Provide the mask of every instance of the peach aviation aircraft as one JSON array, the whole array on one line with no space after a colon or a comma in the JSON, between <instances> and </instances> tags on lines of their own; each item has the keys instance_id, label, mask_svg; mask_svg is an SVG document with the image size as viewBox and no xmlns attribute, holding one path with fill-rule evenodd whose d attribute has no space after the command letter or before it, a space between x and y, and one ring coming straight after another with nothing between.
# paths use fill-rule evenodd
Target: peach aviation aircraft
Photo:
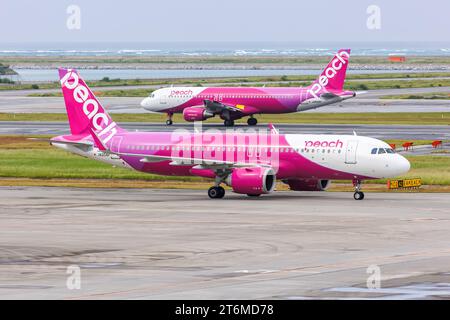
<instances>
[{"instance_id":1,"label":"peach aviation aircraft","mask_svg":"<svg viewBox=\"0 0 450 320\"><path fill-rule=\"evenodd\" d=\"M280 134L272 125L269 131L262 133L250 128L248 133L237 132L233 130L208 132L190 132L182 129L172 132L129 132L119 127L111 118L75 70L60 69L59 73L70 127L71 134L55 137L49 140L52 145L82 156L147 173L181 176L196 176L214 179L214 184L208 191L209 198L221 198L226 194L221 184L229 185L235 193L256 196L273 192L278 178L293 190L322 191L328 187L331 179L340 180L353 180L355 188L354 198L359 201L365 197L359 186L363 180L397 176L408 171L410 167L408 160L393 151L385 142L371 138L353 135Z\"/></svg>"},{"instance_id":2,"label":"peach aviation aircraft","mask_svg":"<svg viewBox=\"0 0 450 320\"><path fill-rule=\"evenodd\" d=\"M165 113L169 116L165 124L169 125L173 124L172 117L174 113L182 113L185 121L202 121L218 115L223 119L225 126L233 126L235 120L249 115L248 125L257 125L257 120L254 115L263 113L274 114L298 112L316 108L345 100L356 96L355 92L343 90L346 73L350 55L350 49L340 49L317 79L309 87L182 87L172 87L159 89L153 92L141 102L141 106L149 111Z\"/></svg>"}]
</instances>

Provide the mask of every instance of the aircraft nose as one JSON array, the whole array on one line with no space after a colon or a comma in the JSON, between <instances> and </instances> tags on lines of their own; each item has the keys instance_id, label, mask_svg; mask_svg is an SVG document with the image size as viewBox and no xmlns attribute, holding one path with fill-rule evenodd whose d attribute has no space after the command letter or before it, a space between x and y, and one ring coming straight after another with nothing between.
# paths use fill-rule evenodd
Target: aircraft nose
<instances>
[{"instance_id":1,"label":"aircraft nose","mask_svg":"<svg viewBox=\"0 0 450 320\"><path fill-rule=\"evenodd\" d=\"M410 162L404 157L400 155L398 155L398 158L396 162L396 170L398 175L400 175L406 173L410 170Z\"/></svg>"},{"instance_id":2,"label":"aircraft nose","mask_svg":"<svg viewBox=\"0 0 450 320\"><path fill-rule=\"evenodd\" d=\"M145 108L150 106L150 98L146 97L148 98L144 98L141 102L140 104L141 106L141 107Z\"/></svg>"}]
</instances>

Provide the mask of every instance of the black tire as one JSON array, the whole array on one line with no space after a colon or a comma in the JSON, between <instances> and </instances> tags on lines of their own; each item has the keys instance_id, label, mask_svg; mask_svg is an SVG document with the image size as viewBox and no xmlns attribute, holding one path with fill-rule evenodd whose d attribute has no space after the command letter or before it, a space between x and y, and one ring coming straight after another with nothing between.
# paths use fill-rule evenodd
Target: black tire
<instances>
[{"instance_id":1,"label":"black tire","mask_svg":"<svg viewBox=\"0 0 450 320\"><path fill-rule=\"evenodd\" d=\"M256 118L250 118L247 120L247 124L250 126L254 126L257 125L257 121L258 122Z\"/></svg>"},{"instance_id":2,"label":"black tire","mask_svg":"<svg viewBox=\"0 0 450 320\"><path fill-rule=\"evenodd\" d=\"M225 126L228 127L234 126L234 120L225 120L224 123Z\"/></svg>"},{"instance_id":3,"label":"black tire","mask_svg":"<svg viewBox=\"0 0 450 320\"><path fill-rule=\"evenodd\" d=\"M172 125L173 123L173 121L171 120L166 120L166 125Z\"/></svg>"},{"instance_id":4,"label":"black tire","mask_svg":"<svg viewBox=\"0 0 450 320\"><path fill-rule=\"evenodd\" d=\"M223 198L225 195L225 189L223 187L219 186L220 187L217 187L219 191L219 194L218 198Z\"/></svg>"},{"instance_id":5,"label":"black tire","mask_svg":"<svg viewBox=\"0 0 450 320\"><path fill-rule=\"evenodd\" d=\"M247 196L252 197L258 197L262 194L247 194Z\"/></svg>"},{"instance_id":6,"label":"black tire","mask_svg":"<svg viewBox=\"0 0 450 320\"><path fill-rule=\"evenodd\" d=\"M212 187L208 189L208 196L212 199L224 198L225 192L224 188L220 187Z\"/></svg>"},{"instance_id":7,"label":"black tire","mask_svg":"<svg viewBox=\"0 0 450 320\"><path fill-rule=\"evenodd\" d=\"M356 192L354 194L354 199L357 200L363 200L364 198L364 193L360 191Z\"/></svg>"}]
</instances>

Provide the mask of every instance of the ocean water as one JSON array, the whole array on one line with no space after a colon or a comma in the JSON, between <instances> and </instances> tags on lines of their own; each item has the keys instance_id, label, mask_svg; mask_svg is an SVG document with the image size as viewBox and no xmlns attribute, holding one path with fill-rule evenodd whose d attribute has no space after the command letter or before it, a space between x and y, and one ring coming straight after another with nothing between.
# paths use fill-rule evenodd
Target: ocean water
<instances>
[{"instance_id":1,"label":"ocean water","mask_svg":"<svg viewBox=\"0 0 450 320\"><path fill-rule=\"evenodd\" d=\"M100 56L212 56L305 56L332 55L340 48L352 48L352 55L371 56L382 56L392 54L427 56L450 56L450 43L446 42L316 42L147 42L136 43L132 42L109 42L99 43L74 42L70 43L0 43L0 56Z\"/></svg>"},{"instance_id":2,"label":"ocean water","mask_svg":"<svg viewBox=\"0 0 450 320\"><path fill-rule=\"evenodd\" d=\"M15 56L19 57L30 56L38 57L43 56L84 56L109 57L119 56L123 57L168 56L236 56L240 57L259 56L332 56L340 48L352 48L352 55L367 56L386 56L392 54L398 54L408 56L450 56L450 43L438 42L348 42L344 43L334 42L178 42L151 42L147 43L117 42L91 43L73 42L71 43L0 43L0 63L2 56ZM96 80L104 77L127 79L197 78L227 77L268 76L295 75L315 75L319 73L319 69L296 68L274 69L226 69L202 69L177 70L171 69L148 70L123 68L119 69L82 69L83 78L90 80ZM15 69L19 74L18 80L25 81L55 81L57 77L56 70L39 68ZM380 70L373 70L369 68L362 70L353 70L350 64L349 73L405 72L405 69L399 66ZM432 67L428 70L408 70L408 72L423 71L440 71L439 67Z\"/></svg>"}]
</instances>

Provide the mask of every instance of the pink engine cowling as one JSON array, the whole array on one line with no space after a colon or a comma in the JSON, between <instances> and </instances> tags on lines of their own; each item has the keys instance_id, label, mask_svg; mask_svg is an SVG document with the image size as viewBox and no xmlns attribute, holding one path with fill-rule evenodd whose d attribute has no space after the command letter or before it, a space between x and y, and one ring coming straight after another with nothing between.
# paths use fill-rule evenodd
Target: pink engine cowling
<instances>
[{"instance_id":1,"label":"pink engine cowling","mask_svg":"<svg viewBox=\"0 0 450 320\"><path fill-rule=\"evenodd\" d=\"M330 184L330 180L305 179L289 179L287 180L283 180L284 183L288 184L291 190L298 191L324 191L328 188Z\"/></svg>"},{"instance_id":2,"label":"pink engine cowling","mask_svg":"<svg viewBox=\"0 0 450 320\"><path fill-rule=\"evenodd\" d=\"M269 168L255 167L249 167L247 168L242 168L234 169L232 173L229 176L226 181L227 185L231 186L235 193L253 195L257 195L270 193L274 190L276 183L276 178L275 174L273 170Z\"/></svg>"},{"instance_id":3,"label":"pink engine cowling","mask_svg":"<svg viewBox=\"0 0 450 320\"><path fill-rule=\"evenodd\" d=\"M214 116L215 115L209 112L209 111L202 107L188 107L183 110L183 118L187 121L191 121L189 122L196 121L202 121Z\"/></svg>"}]
</instances>

